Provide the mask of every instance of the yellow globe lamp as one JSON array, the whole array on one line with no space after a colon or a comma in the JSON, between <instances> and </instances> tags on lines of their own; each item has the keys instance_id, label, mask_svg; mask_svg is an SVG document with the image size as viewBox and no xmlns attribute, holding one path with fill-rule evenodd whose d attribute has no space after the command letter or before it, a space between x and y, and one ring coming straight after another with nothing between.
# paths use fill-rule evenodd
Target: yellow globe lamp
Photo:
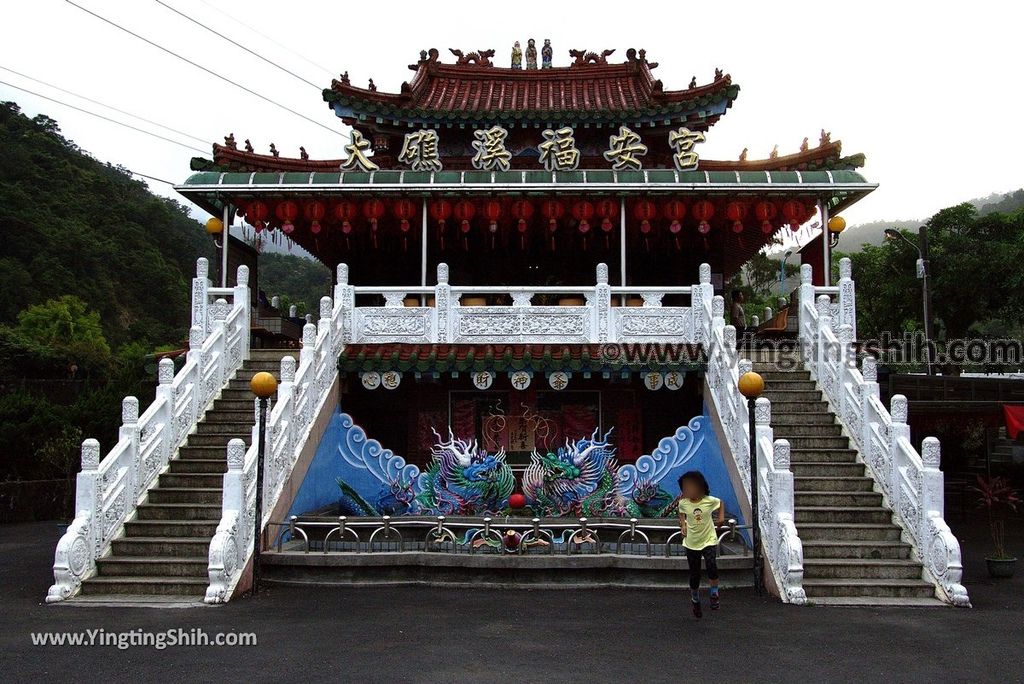
<instances>
[{"instance_id":1,"label":"yellow globe lamp","mask_svg":"<svg viewBox=\"0 0 1024 684\"><path fill-rule=\"evenodd\" d=\"M827 225L830 233L837 235L844 231L847 225L845 219L840 216L833 216L828 221Z\"/></svg>"},{"instance_id":2,"label":"yellow globe lamp","mask_svg":"<svg viewBox=\"0 0 1024 684\"><path fill-rule=\"evenodd\" d=\"M210 235L220 235L224 229L223 221L219 218L213 217L208 219L205 225L206 232Z\"/></svg>"},{"instance_id":3,"label":"yellow globe lamp","mask_svg":"<svg viewBox=\"0 0 1024 684\"><path fill-rule=\"evenodd\" d=\"M277 381L271 373L267 372L258 372L253 377L250 382L251 391L258 397L262 399L267 399L275 393L278 385Z\"/></svg>"},{"instance_id":4,"label":"yellow globe lamp","mask_svg":"<svg viewBox=\"0 0 1024 684\"><path fill-rule=\"evenodd\" d=\"M738 387L741 394L748 399L755 399L763 393L765 385L764 381L761 375L755 372L751 371L743 374L739 379Z\"/></svg>"}]
</instances>

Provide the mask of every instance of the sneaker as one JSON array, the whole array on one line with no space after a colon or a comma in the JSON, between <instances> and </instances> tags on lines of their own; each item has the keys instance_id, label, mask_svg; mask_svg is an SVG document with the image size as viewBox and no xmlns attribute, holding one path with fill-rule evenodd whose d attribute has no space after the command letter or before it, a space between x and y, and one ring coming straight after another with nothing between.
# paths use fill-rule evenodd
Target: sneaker
<instances>
[{"instance_id":1,"label":"sneaker","mask_svg":"<svg viewBox=\"0 0 1024 684\"><path fill-rule=\"evenodd\" d=\"M702 608L701 604L699 600L695 601L691 601L692 609L693 614L695 618L702 618Z\"/></svg>"},{"instance_id":2,"label":"sneaker","mask_svg":"<svg viewBox=\"0 0 1024 684\"><path fill-rule=\"evenodd\" d=\"M720 598L718 592L710 594L710 606L712 610L718 610L720 607Z\"/></svg>"}]
</instances>

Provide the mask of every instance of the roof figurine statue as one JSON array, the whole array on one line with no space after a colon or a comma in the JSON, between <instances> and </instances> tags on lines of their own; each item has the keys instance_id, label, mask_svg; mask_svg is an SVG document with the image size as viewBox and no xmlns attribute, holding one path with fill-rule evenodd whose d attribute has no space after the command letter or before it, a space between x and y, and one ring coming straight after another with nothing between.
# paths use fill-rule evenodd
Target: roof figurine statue
<instances>
[{"instance_id":1,"label":"roof figurine statue","mask_svg":"<svg viewBox=\"0 0 1024 684\"><path fill-rule=\"evenodd\" d=\"M515 41L511 55L511 68L514 69L521 70L522 68L523 52L519 41Z\"/></svg>"},{"instance_id":2,"label":"roof figurine statue","mask_svg":"<svg viewBox=\"0 0 1024 684\"><path fill-rule=\"evenodd\" d=\"M225 147L232 149L237 149L237 146L234 134L230 133L229 135L224 138L225 143Z\"/></svg>"},{"instance_id":3,"label":"roof figurine statue","mask_svg":"<svg viewBox=\"0 0 1024 684\"><path fill-rule=\"evenodd\" d=\"M269 147L271 155L274 157L279 157L279 152L274 143L272 142Z\"/></svg>"},{"instance_id":4,"label":"roof figurine statue","mask_svg":"<svg viewBox=\"0 0 1024 684\"><path fill-rule=\"evenodd\" d=\"M800 146L799 151L804 152L808 151L809 147L809 137L804 137Z\"/></svg>"},{"instance_id":5,"label":"roof figurine statue","mask_svg":"<svg viewBox=\"0 0 1024 684\"><path fill-rule=\"evenodd\" d=\"M775 144L769 155L769 159L774 159L778 158L779 154L778 144Z\"/></svg>"},{"instance_id":6,"label":"roof figurine statue","mask_svg":"<svg viewBox=\"0 0 1024 684\"><path fill-rule=\"evenodd\" d=\"M244 144L244 148L246 152L250 153L254 153L254 148L249 139L245 139Z\"/></svg>"},{"instance_id":7,"label":"roof figurine statue","mask_svg":"<svg viewBox=\"0 0 1024 684\"><path fill-rule=\"evenodd\" d=\"M300 159L303 160L308 160L309 156L304 146L300 146L299 151L300 149Z\"/></svg>"},{"instance_id":8,"label":"roof figurine statue","mask_svg":"<svg viewBox=\"0 0 1024 684\"><path fill-rule=\"evenodd\" d=\"M824 146L831 143L831 133L822 128L820 135L819 142L819 147Z\"/></svg>"},{"instance_id":9,"label":"roof figurine statue","mask_svg":"<svg viewBox=\"0 0 1024 684\"><path fill-rule=\"evenodd\" d=\"M590 64L599 65L608 65L607 58L616 51L613 49L606 49L599 54L593 51L577 50L570 50L569 53L574 59L572 66L581 66Z\"/></svg>"},{"instance_id":10,"label":"roof figurine statue","mask_svg":"<svg viewBox=\"0 0 1024 684\"><path fill-rule=\"evenodd\" d=\"M553 49L549 38L545 38L542 50L542 69L548 69L552 68Z\"/></svg>"},{"instance_id":11,"label":"roof figurine statue","mask_svg":"<svg viewBox=\"0 0 1024 684\"><path fill-rule=\"evenodd\" d=\"M537 59L537 49L535 43L535 39L531 38L528 41L528 45L526 51L526 69L531 70L535 70L538 68Z\"/></svg>"},{"instance_id":12,"label":"roof figurine statue","mask_svg":"<svg viewBox=\"0 0 1024 684\"><path fill-rule=\"evenodd\" d=\"M739 159L739 161L746 161L748 156L748 151L749 151L747 147L744 147L740 154Z\"/></svg>"},{"instance_id":13,"label":"roof figurine statue","mask_svg":"<svg viewBox=\"0 0 1024 684\"><path fill-rule=\"evenodd\" d=\"M493 66L490 60L495 54L495 50L489 49L474 51L467 54L459 49L449 48L449 51L457 58L456 65L465 65L474 64L480 66Z\"/></svg>"}]
</instances>

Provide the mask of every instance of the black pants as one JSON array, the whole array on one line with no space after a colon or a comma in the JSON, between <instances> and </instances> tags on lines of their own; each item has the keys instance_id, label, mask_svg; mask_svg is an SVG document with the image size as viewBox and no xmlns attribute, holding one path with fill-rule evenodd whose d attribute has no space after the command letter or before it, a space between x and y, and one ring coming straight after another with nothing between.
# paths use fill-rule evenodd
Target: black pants
<instances>
[{"instance_id":1,"label":"black pants","mask_svg":"<svg viewBox=\"0 0 1024 684\"><path fill-rule=\"evenodd\" d=\"M703 558L708 578L715 581L719 578L717 564L717 545L712 545L700 550L692 550L686 547L686 556L689 568L689 585L692 591L697 591L700 585L701 579L701 562Z\"/></svg>"}]
</instances>

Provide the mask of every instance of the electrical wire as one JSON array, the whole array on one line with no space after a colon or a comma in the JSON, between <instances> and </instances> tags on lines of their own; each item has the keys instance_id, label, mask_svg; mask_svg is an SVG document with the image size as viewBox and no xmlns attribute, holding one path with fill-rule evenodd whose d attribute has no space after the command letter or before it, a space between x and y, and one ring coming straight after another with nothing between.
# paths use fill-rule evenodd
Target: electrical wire
<instances>
[{"instance_id":1,"label":"electrical wire","mask_svg":"<svg viewBox=\"0 0 1024 684\"><path fill-rule=\"evenodd\" d=\"M208 154L209 150L200 149L195 147L112 118L82 108L22 87L0 80L0 84L66 107L80 112L141 133L203 154Z\"/></svg>"},{"instance_id":2,"label":"electrical wire","mask_svg":"<svg viewBox=\"0 0 1024 684\"><path fill-rule=\"evenodd\" d=\"M209 144L209 141L185 132L118 108L88 97L68 90L7 67L0 65L0 69L16 75L25 79L103 107L150 124L178 134L196 141L202 144Z\"/></svg>"},{"instance_id":3,"label":"electrical wire","mask_svg":"<svg viewBox=\"0 0 1024 684\"><path fill-rule=\"evenodd\" d=\"M323 124L262 94L224 76L157 43L147 38L70 0L65 0L65 2L90 15L168 54L257 97L332 133L343 137L347 137L344 133Z\"/></svg>"},{"instance_id":4,"label":"electrical wire","mask_svg":"<svg viewBox=\"0 0 1024 684\"><path fill-rule=\"evenodd\" d=\"M322 87L312 82L256 52L243 45L166 3L161 0L153 0L158 4L224 40L291 76L314 88L319 92L322 91Z\"/></svg>"}]
</instances>

